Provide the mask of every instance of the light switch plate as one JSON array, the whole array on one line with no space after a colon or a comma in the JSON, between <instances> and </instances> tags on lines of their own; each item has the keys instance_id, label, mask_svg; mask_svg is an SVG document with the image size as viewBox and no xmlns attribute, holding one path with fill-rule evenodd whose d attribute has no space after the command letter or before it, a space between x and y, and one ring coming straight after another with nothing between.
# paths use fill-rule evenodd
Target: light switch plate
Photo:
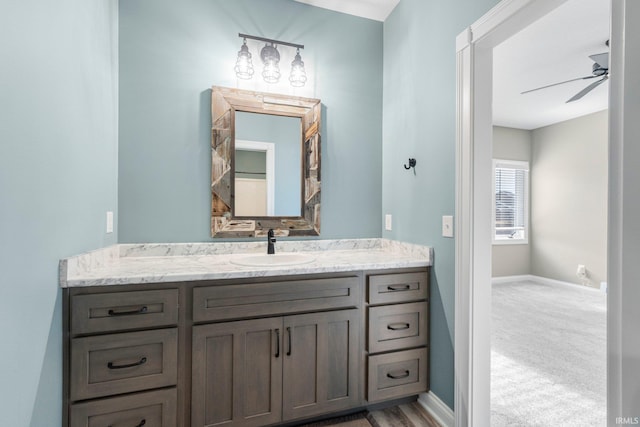
<instances>
[{"instance_id":1,"label":"light switch plate","mask_svg":"<svg viewBox=\"0 0 640 427\"><path fill-rule=\"evenodd\" d=\"M111 211L107 211L106 214L106 233L113 233L114 223L114 219L113 212Z\"/></svg>"},{"instance_id":2,"label":"light switch plate","mask_svg":"<svg viewBox=\"0 0 640 427\"><path fill-rule=\"evenodd\" d=\"M454 237L453 224L453 216L443 216L442 219L442 236L445 237Z\"/></svg>"},{"instance_id":3,"label":"light switch plate","mask_svg":"<svg viewBox=\"0 0 640 427\"><path fill-rule=\"evenodd\" d=\"M392 229L392 215L390 214L386 214L385 217L385 230L387 231L391 231Z\"/></svg>"}]
</instances>

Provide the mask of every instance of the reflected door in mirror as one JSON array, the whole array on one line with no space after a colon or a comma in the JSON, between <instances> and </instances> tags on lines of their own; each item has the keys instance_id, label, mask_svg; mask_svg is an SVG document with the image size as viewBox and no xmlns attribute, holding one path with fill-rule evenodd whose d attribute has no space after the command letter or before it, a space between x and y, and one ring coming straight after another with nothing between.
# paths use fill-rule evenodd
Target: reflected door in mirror
<instances>
[{"instance_id":1,"label":"reflected door in mirror","mask_svg":"<svg viewBox=\"0 0 640 427\"><path fill-rule=\"evenodd\" d=\"M273 186L273 180L267 178L267 149L261 150L252 150L240 145L244 141L236 141L235 158L235 199L234 212L236 217L249 216L262 216L273 215L273 203L267 206L269 186Z\"/></svg>"}]
</instances>

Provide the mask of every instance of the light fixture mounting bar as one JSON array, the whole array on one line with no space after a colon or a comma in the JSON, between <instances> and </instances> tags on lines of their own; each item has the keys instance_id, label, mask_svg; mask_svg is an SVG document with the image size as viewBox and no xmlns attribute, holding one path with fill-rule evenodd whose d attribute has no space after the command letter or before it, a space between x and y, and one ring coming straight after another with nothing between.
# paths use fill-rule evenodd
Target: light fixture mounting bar
<instances>
[{"instance_id":1,"label":"light fixture mounting bar","mask_svg":"<svg viewBox=\"0 0 640 427\"><path fill-rule=\"evenodd\" d=\"M284 45L294 47L300 49L304 49L304 45L286 42L267 38L239 33L238 35L240 38L244 38L249 39L261 41L278 45Z\"/></svg>"}]
</instances>

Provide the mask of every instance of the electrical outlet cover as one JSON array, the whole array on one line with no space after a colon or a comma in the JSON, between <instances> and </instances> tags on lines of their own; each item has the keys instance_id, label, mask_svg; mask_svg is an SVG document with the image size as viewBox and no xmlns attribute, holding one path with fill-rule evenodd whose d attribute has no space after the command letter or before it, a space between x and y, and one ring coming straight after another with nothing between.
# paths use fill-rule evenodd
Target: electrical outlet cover
<instances>
[{"instance_id":1,"label":"electrical outlet cover","mask_svg":"<svg viewBox=\"0 0 640 427\"><path fill-rule=\"evenodd\" d=\"M454 237L453 222L453 216L443 216L442 219L442 236L445 237Z\"/></svg>"},{"instance_id":2,"label":"electrical outlet cover","mask_svg":"<svg viewBox=\"0 0 640 427\"><path fill-rule=\"evenodd\" d=\"M392 215L390 214L386 214L385 217L385 230L387 231L391 231L392 229Z\"/></svg>"}]
</instances>

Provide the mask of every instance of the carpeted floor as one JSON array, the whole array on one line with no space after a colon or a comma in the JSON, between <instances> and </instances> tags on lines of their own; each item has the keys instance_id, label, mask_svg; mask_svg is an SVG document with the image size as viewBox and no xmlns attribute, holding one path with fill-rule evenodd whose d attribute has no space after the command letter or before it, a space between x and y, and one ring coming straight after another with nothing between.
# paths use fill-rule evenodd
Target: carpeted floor
<instances>
[{"instance_id":1,"label":"carpeted floor","mask_svg":"<svg viewBox=\"0 0 640 427\"><path fill-rule=\"evenodd\" d=\"M409 403L378 410L370 411L364 411L349 415L307 424L300 427L322 427L326 426L339 427L441 427L418 403Z\"/></svg>"},{"instance_id":2,"label":"carpeted floor","mask_svg":"<svg viewBox=\"0 0 640 427\"><path fill-rule=\"evenodd\" d=\"M496 284L492 286L491 427L514 426L606 426L606 294L576 287L542 284L528 281L519 283Z\"/></svg>"}]
</instances>

